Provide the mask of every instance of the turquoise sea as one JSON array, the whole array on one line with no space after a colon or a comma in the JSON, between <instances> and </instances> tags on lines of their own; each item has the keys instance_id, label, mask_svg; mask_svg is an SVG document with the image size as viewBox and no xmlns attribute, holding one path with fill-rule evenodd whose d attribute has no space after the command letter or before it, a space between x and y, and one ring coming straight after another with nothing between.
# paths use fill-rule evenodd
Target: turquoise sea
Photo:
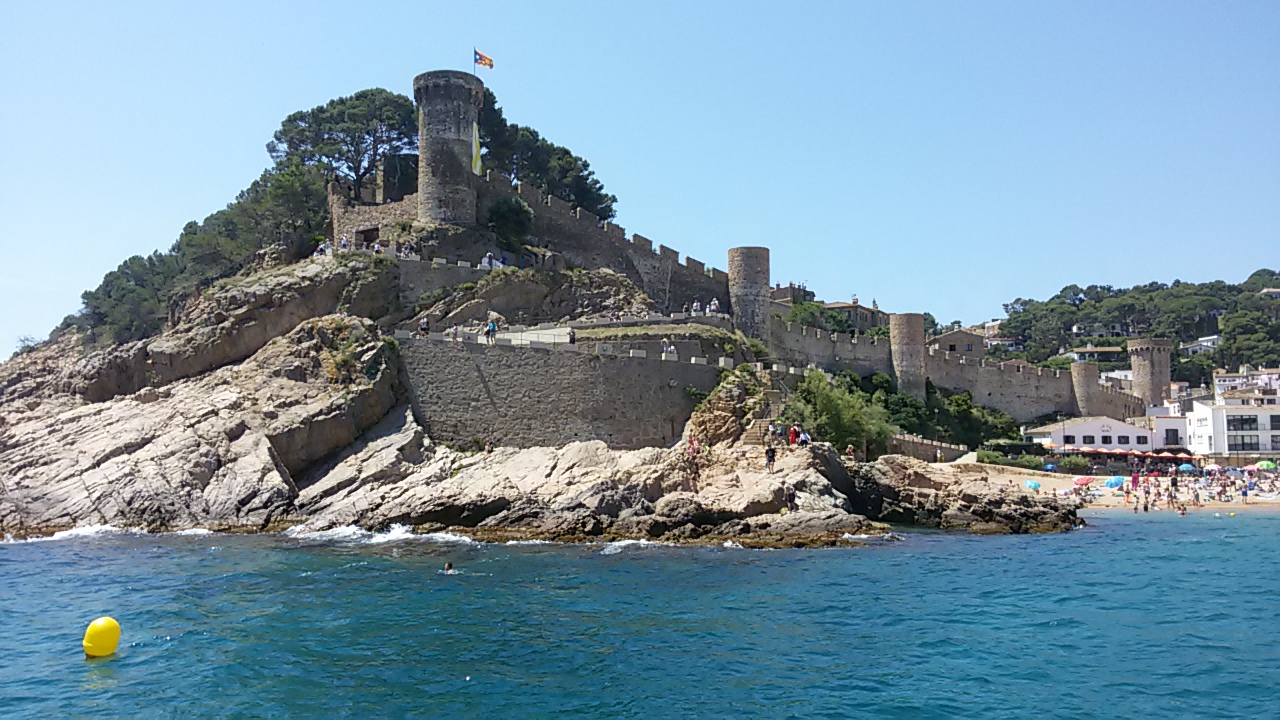
<instances>
[{"instance_id":1,"label":"turquoise sea","mask_svg":"<svg viewBox=\"0 0 1280 720\"><path fill-rule=\"evenodd\" d=\"M1232 517L1201 513L1186 517L1098 513L1087 529L1053 537L974 537L937 533L903 533L901 541L872 541L866 548L780 551L650 545L484 545L441 536L419 538L345 530L310 536L149 535L102 530L50 540L0 543L0 717L208 717L973 718L1280 718L1280 514L1250 513ZM86 623L106 613L120 621L125 633L117 656L87 662L78 646ZM445 560L455 562L460 574L441 574Z\"/></svg>"}]
</instances>

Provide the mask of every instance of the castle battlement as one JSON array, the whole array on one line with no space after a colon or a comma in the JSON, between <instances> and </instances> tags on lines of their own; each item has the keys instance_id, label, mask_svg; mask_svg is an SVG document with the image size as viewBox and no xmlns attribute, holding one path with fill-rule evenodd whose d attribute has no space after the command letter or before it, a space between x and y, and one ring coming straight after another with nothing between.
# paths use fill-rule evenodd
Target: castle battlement
<instances>
[{"instance_id":1,"label":"castle battlement","mask_svg":"<svg viewBox=\"0 0 1280 720\"><path fill-rule=\"evenodd\" d=\"M599 217L556 196L544 193L530 184L516 181L500 173L488 171L482 180L489 189L501 194L510 194L520 197L533 209L536 216L541 212L549 212L554 222L570 222L580 230L596 234L600 242L636 252L645 251L681 270L695 275L708 277L721 282L727 282L728 276L726 272L685 255L682 263L680 252L662 244L655 244L653 240L637 233L628 236L625 228L608 221L602 221ZM721 302L726 304L728 297L721 297Z\"/></svg>"}]
</instances>

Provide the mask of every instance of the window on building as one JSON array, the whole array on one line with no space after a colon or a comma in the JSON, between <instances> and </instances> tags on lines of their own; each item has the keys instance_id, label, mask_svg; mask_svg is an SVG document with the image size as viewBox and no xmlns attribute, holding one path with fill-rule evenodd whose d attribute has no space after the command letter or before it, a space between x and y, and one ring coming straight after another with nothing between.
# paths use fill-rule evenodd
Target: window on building
<instances>
[{"instance_id":1,"label":"window on building","mask_svg":"<svg viewBox=\"0 0 1280 720\"><path fill-rule=\"evenodd\" d=\"M1208 448L1209 452L1213 452L1214 448L1214 439L1211 434L1208 438Z\"/></svg>"},{"instance_id":2,"label":"window on building","mask_svg":"<svg viewBox=\"0 0 1280 720\"><path fill-rule=\"evenodd\" d=\"M953 343L949 345L949 351L954 353L957 349L957 345Z\"/></svg>"},{"instance_id":3,"label":"window on building","mask_svg":"<svg viewBox=\"0 0 1280 720\"><path fill-rule=\"evenodd\" d=\"M967 343L966 346L966 352L972 352L973 350L973 344L971 343Z\"/></svg>"},{"instance_id":4,"label":"window on building","mask_svg":"<svg viewBox=\"0 0 1280 720\"><path fill-rule=\"evenodd\" d=\"M1269 429L1277 431L1280 431L1280 415L1270 415L1270 425Z\"/></svg>"},{"instance_id":5,"label":"window on building","mask_svg":"<svg viewBox=\"0 0 1280 720\"><path fill-rule=\"evenodd\" d=\"M1196 423L1198 427L1206 427L1208 418L1203 417L1199 417L1201 418L1197 418Z\"/></svg>"},{"instance_id":6,"label":"window on building","mask_svg":"<svg viewBox=\"0 0 1280 720\"><path fill-rule=\"evenodd\" d=\"M1144 445L1148 444L1148 436L1136 436L1136 444L1140 445Z\"/></svg>"},{"instance_id":7,"label":"window on building","mask_svg":"<svg viewBox=\"0 0 1280 720\"><path fill-rule=\"evenodd\" d=\"M1165 433L1165 445L1170 446L1176 446L1180 444L1179 434L1177 428L1166 428Z\"/></svg>"},{"instance_id":8,"label":"window on building","mask_svg":"<svg viewBox=\"0 0 1280 720\"><path fill-rule=\"evenodd\" d=\"M1131 439L1130 436L1121 435L1117 437L1117 444L1121 444L1125 445L1130 444Z\"/></svg>"},{"instance_id":9,"label":"window on building","mask_svg":"<svg viewBox=\"0 0 1280 720\"><path fill-rule=\"evenodd\" d=\"M1102 435L1101 438L1101 443L1104 445L1110 445L1114 443L1112 443L1113 437L1109 435Z\"/></svg>"},{"instance_id":10,"label":"window on building","mask_svg":"<svg viewBox=\"0 0 1280 720\"><path fill-rule=\"evenodd\" d=\"M1271 450L1280 450L1280 435L1271 435Z\"/></svg>"},{"instance_id":11,"label":"window on building","mask_svg":"<svg viewBox=\"0 0 1280 720\"><path fill-rule=\"evenodd\" d=\"M1247 451L1255 451L1259 450L1259 435L1228 435L1228 452Z\"/></svg>"},{"instance_id":12,"label":"window on building","mask_svg":"<svg viewBox=\"0 0 1280 720\"><path fill-rule=\"evenodd\" d=\"M1252 431L1258 429L1258 419L1256 415L1227 415L1226 419L1228 431Z\"/></svg>"},{"instance_id":13,"label":"window on building","mask_svg":"<svg viewBox=\"0 0 1280 720\"><path fill-rule=\"evenodd\" d=\"M1091 435L1084 435L1082 438L1082 442L1086 445L1091 445L1096 443L1095 436Z\"/></svg>"},{"instance_id":14,"label":"window on building","mask_svg":"<svg viewBox=\"0 0 1280 720\"><path fill-rule=\"evenodd\" d=\"M1074 435L1064 435L1063 440L1064 444L1073 444L1077 441Z\"/></svg>"}]
</instances>

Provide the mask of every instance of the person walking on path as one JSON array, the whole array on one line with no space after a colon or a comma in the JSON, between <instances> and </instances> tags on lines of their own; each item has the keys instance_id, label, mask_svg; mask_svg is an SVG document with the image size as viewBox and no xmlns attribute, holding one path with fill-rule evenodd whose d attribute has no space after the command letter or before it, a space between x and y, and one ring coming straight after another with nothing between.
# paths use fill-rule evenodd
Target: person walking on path
<instances>
[{"instance_id":1,"label":"person walking on path","mask_svg":"<svg viewBox=\"0 0 1280 720\"><path fill-rule=\"evenodd\" d=\"M774 468L777 452L775 447L768 447L765 451L765 456L766 464L765 462L766 471L770 474L774 473Z\"/></svg>"}]
</instances>

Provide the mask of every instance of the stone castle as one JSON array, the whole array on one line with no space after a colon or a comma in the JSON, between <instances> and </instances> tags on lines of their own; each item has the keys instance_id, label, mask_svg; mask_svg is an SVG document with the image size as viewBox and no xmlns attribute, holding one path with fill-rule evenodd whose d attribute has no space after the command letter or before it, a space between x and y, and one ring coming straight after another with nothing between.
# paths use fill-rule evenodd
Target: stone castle
<instances>
[{"instance_id":1,"label":"stone castle","mask_svg":"<svg viewBox=\"0 0 1280 720\"><path fill-rule=\"evenodd\" d=\"M621 274L646 293L665 314L679 316L685 305L717 299L736 329L765 343L772 357L793 368L890 374L901 390L923 399L927 381L940 388L972 392L974 403L1006 411L1020 422L1052 414L1129 418L1166 399L1169 385L1170 342L1153 339L1131 341L1135 395L1100 384L1098 364L1078 361L1067 372L973 358L927 346L923 314L905 313L890 316L890 338L834 333L782 322L783 307L770 300L770 250L761 246L729 248L726 272L712 267L624 229L531 186L493 172L477 175L472 170L472 134L483 100L482 80L461 71L433 71L416 76L413 86L418 109L419 151L416 158L387 159L371 192L358 198L342 183L330 183L329 196L334 236L368 242L436 230L435 261L402 260L402 283L417 293L475 279L467 261L497 248L482 226L489 207L500 198L519 196L534 210L533 237L567 264L588 269L606 268ZM677 439L693 405L678 391L684 383L707 389L714 384L716 360L699 358L677 371L638 370L641 365L662 362L628 355L625 359L588 358L581 348L559 359L547 359L548 348L509 345L433 347L431 341L412 340L404 352L420 405L434 435L449 425L445 437L471 438L501 425L536 428L548 406L573 406L556 423L573 429L552 437L536 432L512 431L504 440L511 444L532 444L597 437L621 448L668 444ZM499 401L491 394L494 374L514 378L521 391ZM455 387L445 396L438 390L440 376L455 378ZM578 378L571 382L544 382L547 377ZM416 164L416 186L406 181ZM663 388L656 393L645 390L645 383Z\"/></svg>"}]
</instances>

